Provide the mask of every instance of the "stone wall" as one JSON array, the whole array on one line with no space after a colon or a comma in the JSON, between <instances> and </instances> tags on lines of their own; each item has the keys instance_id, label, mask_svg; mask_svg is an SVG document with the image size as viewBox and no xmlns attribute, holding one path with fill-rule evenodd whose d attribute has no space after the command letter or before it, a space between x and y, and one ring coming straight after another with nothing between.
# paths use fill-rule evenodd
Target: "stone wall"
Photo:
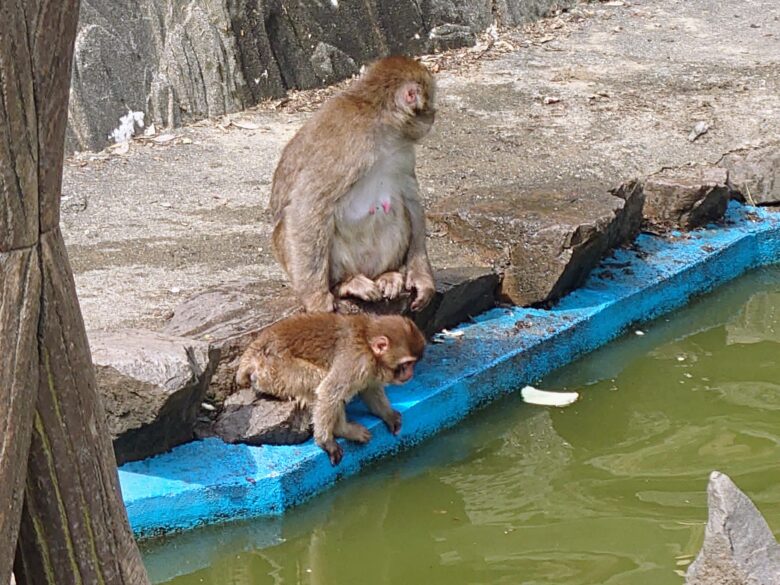
<instances>
[{"instance_id":1,"label":"stone wall","mask_svg":"<svg viewBox=\"0 0 780 585\"><path fill-rule=\"evenodd\" d=\"M76 43L67 140L67 150L99 150L109 144L109 136L127 110L145 112L147 124L171 126L242 110L264 99L282 96L289 89L303 89L329 84L356 73L361 65L379 56L394 53L417 54L473 44L477 34L495 22L510 27L538 17L554 9L572 5L577 0L319 0L315 2L296 0L127 0L119 3L108 0L82 0L78 35Z\"/></svg>"}]
</instances>

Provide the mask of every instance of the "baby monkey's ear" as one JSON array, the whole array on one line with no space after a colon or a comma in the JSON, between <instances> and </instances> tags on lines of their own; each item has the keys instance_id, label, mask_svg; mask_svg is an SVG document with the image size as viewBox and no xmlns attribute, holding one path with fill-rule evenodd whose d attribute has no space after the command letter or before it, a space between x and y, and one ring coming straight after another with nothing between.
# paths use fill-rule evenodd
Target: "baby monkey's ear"
<instances>
[{"instance_id":1,"label":"baby monkey's ear","mask_svg":"<svg viewBox=\"0 0 780 585\"><path fill-rule=\"evenodd\" d=\"M383 335L379 335L372 338L369 343L372 351L377 357L385 354L389 347L389 339Z\"/></svg>"}]
</instances>

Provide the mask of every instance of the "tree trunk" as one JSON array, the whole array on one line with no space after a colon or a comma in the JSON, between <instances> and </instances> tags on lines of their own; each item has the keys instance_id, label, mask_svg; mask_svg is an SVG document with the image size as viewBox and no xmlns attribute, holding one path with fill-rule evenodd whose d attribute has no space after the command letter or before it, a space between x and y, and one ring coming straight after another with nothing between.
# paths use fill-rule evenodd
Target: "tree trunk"
<instances>
[{"instance_id":1,"label":"tree trunk","mask_svg":"<svg viewBox=\"0 0 780 585\"><path fill-rule=\"evenodd\" d=\"M0 193L0 425L0 584L9 583L12 559L16 550L14 570L18 585L148 584L148 580L122 504L113 452L103 412L98 399L87 339L61 232L58 227L64 140L71 69L79 0L0 0Z\"/></svg>"}]
</instances>

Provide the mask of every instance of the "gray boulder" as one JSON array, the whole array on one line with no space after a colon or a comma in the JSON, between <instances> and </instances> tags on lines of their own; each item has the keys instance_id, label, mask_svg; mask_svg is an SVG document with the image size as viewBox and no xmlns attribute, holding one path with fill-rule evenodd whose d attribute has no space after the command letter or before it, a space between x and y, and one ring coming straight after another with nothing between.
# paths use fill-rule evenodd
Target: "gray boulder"
<instances>
[{"instance_id":1,"label":"gray boulder","mask_svg":"<svg viewBox=\"0 0 780 585\"><path fill-rule=\"evenodd\" d=\"M324 85L331 84L345 78L349 77L358 73L359 69L354 60L342 51L332 45L320 41L309 59L314 71L320 81Z\"/></svg>"},{"instance_id":2,"label":"gray boulder","mask_svg":"<svg viewBox=\"0 0 780 585\"><path fill-rule=\"evenodd\" d=\"M138 330L125 330L113 332L90 332L89 338L99 391L106 414L118 464L147 457L164 452L193 438L193 429L211 377L218 362L219 352L205 343Z\"/></svg>"},{"instance_id":3,"label":"gray boulder","mask_svg":"<svg viewBox=\"0 0 780 585\"><path fill-rule=\"evenodd\" d=\"M455 326L495 306L498 299L499 277L493 270L479 267L458 267L436 271L435 276L436 293L430 304L421 312L413 316L420 329L428 336L447 328Z\"/></svg>"},{"instance_id":4,"label":"gray boulder","mask_svg":"<svg viewBox=\"0 0 780 585\"><path fill-rule=\"evenodd\" d=\"M219 351L220 358L208 390L208 397L219 407L215 417L201 417L195 430L198 437L217 436L230 443L265 444L293 444L305 441L310 437L310 413L297 407L294 402L276 400L266 396L256 396L252 390L237 388L235 381L237 362L248 344L264 327L300 309L285 284L277 282L227 283L229 284L200 292L177 307L172 318L164 329L165 333L193 337ZM499 278L492 270L481 268L458 268L436 272L436 294L428 307L420 313L410 314L408 307L408 296L386 303L363 303L344 299L338 304L341 313L369 312L377 314L406 313L413 317L427 335L455 325L494 306Z\"/></svg>"},{"instance_id":5,"label":"gray boulder","mask_svg":"<svg viewBox=\"0 0 780 585\"><path fill-rule=\"evenodd\" d=\"M434 50L439 51L447 50L475 44L476 40L476 35L469 26L447 23L434 27L429 33L429 39L431 40Z\"/></svg>"},{"instance_id":6,"label":"gray boulder","mask_svg":"<svg viewBox=\"0 0 780 585\"><path fill-rule=\"evenodd\" d=\"M434 276L436 291L428 306L420 312L412 312L410 308L411 296L405 293L393 301L369 302L349 298L339 299L337 311L343 314L368 313L375 314L402 314L412 318L421 330L429 337L443 329L452 327L495 306L497 299L499 277L491 268L479 267L454 267L433 272Z\"/></svg>"},{"instance_id":7,"label":"gray boulder","mask_svg":"<svg viewBox=\"0 0 780 585\"><path fill-rule=\"evenodd\" d=\"M780 548L765 520L750 499L724 474L714 471L710 476L708 488L708 500L709 514L702 550L688 569L686 576L686 585L777 585L780 581Z\"/></svg>"},{"instance_id":8,"label":"gray boulder","mask_svg":"<svg viewBox=\"0 0 780 585\"><path fill-rule=\"evenodd\" d=\"M167 335L189 338L203 342L219 352L219 361L209 386L208 397L218 405L238 390L234 379L238 360L246 347L263 328L302 309L286 283L278 281L241 281L228 283L199 292L176 307L172 317L161 331ZM407 313L414 317L421 329L429 335L446 327L451 327L495 305L498 276L489 269L457 268L435 273L437 293L429 306L422 313L411 315L408 310L409 297L405 296L393 302L370 303L342 299L338 310L343 313L369 312L379 314Z\"/></svg>"}]
</instances>

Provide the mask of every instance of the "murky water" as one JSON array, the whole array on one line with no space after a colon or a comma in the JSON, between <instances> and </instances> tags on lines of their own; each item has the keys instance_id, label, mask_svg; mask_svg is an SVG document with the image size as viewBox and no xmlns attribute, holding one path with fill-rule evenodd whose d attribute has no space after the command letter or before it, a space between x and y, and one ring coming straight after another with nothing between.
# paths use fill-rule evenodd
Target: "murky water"
<instances>
[{"instance_id":1,"label":"murky water","mask_svg":"<svg viewBox=\"0 0 780 585\"><path fill-rule=\"evenodd\" d=\"M541 381L541 388L581 391L582 400L563 410L524 405L516 395L499 401L414 450L378 464L277 520L264 520L198 531L144 548L151 576L157 583L230 585L289 584L335 585L370 584L680 585L681 575L700 547L706 516L706 480L711 469L726 471L755 502L776 532L780 532L780 268L758 271L701 299L676 314L642 326L644 336L633 333Z\"/></svg>"}]
</instances>

